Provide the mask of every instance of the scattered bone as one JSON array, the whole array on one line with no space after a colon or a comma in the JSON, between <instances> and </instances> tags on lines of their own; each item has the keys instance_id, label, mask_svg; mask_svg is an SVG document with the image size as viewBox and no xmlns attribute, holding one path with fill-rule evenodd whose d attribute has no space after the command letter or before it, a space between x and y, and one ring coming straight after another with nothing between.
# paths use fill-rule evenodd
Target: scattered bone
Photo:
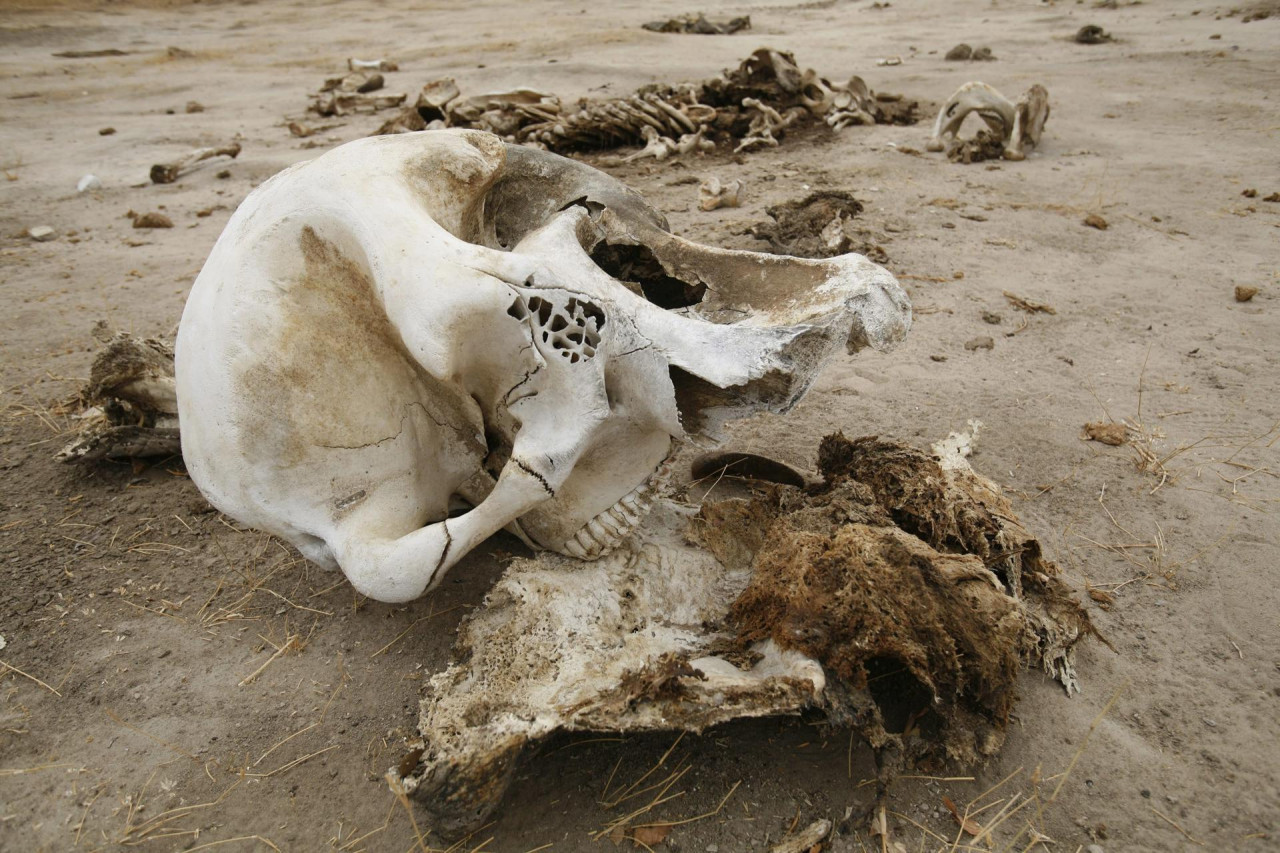
<instances>
[{"instance_id":1,"label":"scattered bone","mask_svg":"<svg viewBox=\"0 0 1280 853\"><path fill-rule=\"evenodd\" d=\"M180 448L172 346L156 339L140 339L123 332L113 335L101 321L93 333L105 346L94 359L89 380L75 404L80 410L75 438L57 454L56 459L65 462L93 462L102 459L178 455Z\"/></svg>"},{"instance_id":2,"label":"scattered bone","mask_svg":"<svg viewBox=\"0 0 1280 853\"><path fill-rule=\"evenodd\" d=\"M129 210L128 217L132 220L134 229L146 229L173 228L173 221L166 215L156 212L148 212L141 215Z\"/></svg>"},{"instance_id":3,"label":"scattered bone","mask_svg":"<svg viewBox=\"0 0 1280 853\"><path fill-rule=\"evenodd\" d=\"M1088 213L1082 221L1082 224L1098 230L1106 230L1110 227L1107 220L1099 214L1095 213Z\"/></svg>"},{"instance_id":4,"label":"scattered bone","mask_svg":"<svg viewBox=\"0 0 1280 853\"><path fill-rule=\"evenodd\" d=\"M741 192L743 188L743 180L737 179L724 184L716 177L711 177L699 187L699 207L704 211L710 211L723 207L738 207L741 203Z\"/></svg>"},{"instance_id":5,"label":"scattered bone","mask_svg":"<svg viewBox=\"0 0 1280 853\"><path fill-rule=\"evenodd\" d=\"M1250 302L1259 291L1258 287L1246 285L1236 285L1234 289L1234 297L1236 302Z\"/></svg>"},{"instance_id":6,"label":"scattered bone","mask_svg":"<svg viewBox=\"0 0 1280 853\"><path fill-rule=\"evenodd\" d=\"M1128 428L1123 423L1109 422L1089 422L1084 425L1085 436L1088 439L1112 446L1122 446L1128 439Z\"/></svg>"},{"instance_id":7,"label":"scattered bone","mask_svg":"<svg viewBox=\"0 0 1280 853\"><path fill-rule=\"evenodd\" d=\"M750 16L736 17L721 23L712 23L702 13L681 16L663 21L654 21L643 24L642 28L653 32L720 35L731 34L751 28Z\"/></svg>"},{"instance_id":8,"label":"scattered bone","mask_svg":"<svg viewBox=\"0 0 1280 853\"><path fill-rule=\"evenodd\" d=\"M156 184L164 184L176 182L180 176L192 170L196 164L215 157L225 156L234 159L241 153L241 147L239 143L233 143L228 146L199 148L168 164L156 164L151 167L150 174L150 180Z\"/></svg>"},{"instance_id":9,"label":"scattered bone","mask_svg":"<svg viewBox=\"0 0 1280 853\"><path fill-rule=\"evenodd\" d=\"M47 242L56 238L56 232L54 228L46 225L41 225L28 228L27 233L30 238L38 242Z\"/></svg>"},{"instance_id":10,"label":"scattered bone","mask_svg":"<svg viewBox=\"0 0 1280 853\"><path fill-rule=\"evenodd\" d=\"M499 803L522 751L558 731L625 732L676 730L699 731L732 718L793 714L811 707L852 725L885 759L886 773L948 759L971 764L987 759L1002 746L1022 667L1035 664L1075 692L1073 647L1092 628L1087 615L995 484L970 469L959 439L930 455L893 441L826 437L817 453L822 482L804 489L781 485L746 496L705 499L694 516L674 500L661 499L630 545L588 565L553 554L513 561L483 603L460 627L451 665L424 690L414 752L388 775L421 803L435 826L452 834L481 824ZM783 841L784 849L810 850L830 830L819 823Z\"/></svg>"},{"instance_id":11,"label":"scattered bone","mask_svg":"<svg viewBox=\"0 0 1280 853\"><path fill-rule=\"evenodd\" d=\"M830 834L833 828L832 821L825 819L819 819L770 848L770 853L809 853L820 845Z\"/></svg>"},{"instance_id":12,"label":"scattered bone","mask_svg":"<svg viewBox=\"0 0 1280 853\"><path fill-rule=\"evenodd\" d=\"M400 93L380 93L386 79L374 69L354 69L343 75L325 79L307 109L322 116L338 116L363 112L374 112L399 106L406 100L407 95Z\"/></svg>"},{"instance_id":13,"label":"scattered bone","mask_svg":"<svg viewBox=\"0 0 1280 853\"><path fill-rule=\"evenodd\" d=\"M362 60L354 58L349 58L347 63L349 71L365 71L393 72L399 70L398 64L392 61L384 59L368 60Z\"/></svg>"},{"instance_id":14,"label":"scattered bone","mask_svg":"<svg viewBox=\"0 0 1280 853\"><path fill-rule=\"evenodd\" d=\"M1113 40L1112 36L1104 31L1100 26L1092 25L1087 25L1080 28L1074 36L1074 41L1081 44L1099 44L1109 42Z\"/></svg>"},{"instance_id":15,"label":"scattered bone","mask_svg":"<svg viewBox=\"0 0 1280 853\"><path fill-rule=\"evenodd\" d=\"M604 100L585 100L568 109L554 95L529 91L462 97L452 78L428 83L418 101L378 128L379 135L440 127L462 127L486 130L502 136L504 140L558 151L595 150L638 144L649 147L652 132L667 140L677 140L676 151L690 143L705 151L718 143L749 139L740 150L776 145L784 128L822 118L836 130L855 124L893 123L910 125L916 121L917 103L892 94L873 94L861 79L853 76L848 84L837 86L809 71L802 72L789 54L761 47L736 68L699 83L645 86L629 97ZM669 157L672 145L665 143Z\"/></svg>"},{"instance_id":16,"label":"scattered bone","mask_svg":"<svg viewBox=\"0 0 1280 853\"><path fill-rule=\"evenodd\" d=\"M877 59L875 64L880 67L891 66L898 66L903 64L903 59L899 54L892 57Z\"/></svg>"},{"instance_id":17,"label":"scattered bone","mask_svg":"<svg viewBox=\"0 0 1280 853\"><path fill-rule=\"evenodd\" d=\"M926 146L929 151L946 151L950 160L968 163L1003 157L1012 160L1025 160L1025 147L1034 148L1038 143L1049 114L1048 91L1037 83L1020 97L1016 106L986 83L974 81L961 85L942 107L936 119L932 135ZM966 117L976 113L988 126L970 140L958 140L957 134Z\"/></svg>"},{"instance_id":18,"label":"scattered bone","mask_svg":"<svg viewBox=\"0 0 1280 853\"><path fill-rule=\"evenodd\" d=\"M376 94L335 91L318 95L309 109L323 117L340 116L357 113L374 113L399 106L404 102L407 96L403 93L390 93Z\"/></svg>"}]
</instances>

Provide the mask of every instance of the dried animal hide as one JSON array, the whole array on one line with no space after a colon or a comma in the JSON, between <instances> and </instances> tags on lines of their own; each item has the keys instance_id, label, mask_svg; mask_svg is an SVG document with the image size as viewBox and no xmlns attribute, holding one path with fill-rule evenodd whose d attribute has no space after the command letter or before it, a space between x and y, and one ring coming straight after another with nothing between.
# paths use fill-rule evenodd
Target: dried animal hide
<instances>
[{"instance_id":1,"label":"dried animal hide","mask_svg":"<svg viewBox=\"0 0 1280 853\"><path fill-rule=\"evenodd\" d=\"M174 374L174 356L171 344L153 338L141 339L124 332L111 335L103 323L93 332L105 345L93 362L89 382L82 391L75 407L81 410L74 418L78 423L74 439L55 456L59 462L81 462L138 457L174 456L180 453L180 447Z\"/></svg>"},{"instance_id":2,"label":"dried animal hide","mask_svg":"<svg viewBox=\"0 0 1280 853\"><path fill-rule=\"evenodd\" d=\"M740 141L739 149L777 144L788 129L823 120L836 130L854 124L915 124L918 104L896 95L877 95L856 75L845 85L834 85L811 70L802 72L791 54L762 47L732 70L700 83L646 86L627 97L603 100L584 100L568 109L554 95L528 91L461 97L452 78L430 82L416 102L379 128L377 134L414 131L434 127L467 127L495 132L507 141L528 144L558 152L607 149L624 145L645 145L644 157L706 149L703 143Z\"/></svg>"},{"instance_id":3,"label":"dried animal hide","mask_svg":"<svg viewBox=\"0 0 1280 853\"><path fill-rule=\"evenodd\" d=\"M932 456L896 442L836 435L824 439L818 455L823 482L808 487L770 486L750 497L707 501L697 513L663 499L633 547L586 566L549 553L513 563L480 608L462 625L450 668L432 679L422 700L419 742L390 777L416 797L440 830L459 831L477 825L498 805L523 749L557 731L700 730L730 719L822 709L833 724L852 726L889 764L934 767L943 759L977 762L1001 748L1022 666L1037 664L1071 691L1077 689L1071 654L1076 641L1093 630L1087 616L994 484L972 471L953 441Z\"/></svg>"}]
</instances>

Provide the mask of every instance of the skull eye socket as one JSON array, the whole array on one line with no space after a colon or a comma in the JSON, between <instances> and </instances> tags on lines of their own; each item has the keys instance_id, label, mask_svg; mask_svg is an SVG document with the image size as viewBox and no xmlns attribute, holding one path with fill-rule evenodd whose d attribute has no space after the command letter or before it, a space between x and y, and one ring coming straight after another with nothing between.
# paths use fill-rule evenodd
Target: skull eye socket
<instances>
[{"instance_id":1,"label":"skull eye socket","mask_svg":"<svg viewBox=\"0 0 1280 853\"><path fill-rule=\"evenodd\" d=\"M659 261L648 248L642 245L610 244L602 240L592 252L591 259L604 272L657 306L669 310L693 306L701 302L706 295L706 285L700 282L690 283L668 274Z\"/></svg>"}]
</instances>

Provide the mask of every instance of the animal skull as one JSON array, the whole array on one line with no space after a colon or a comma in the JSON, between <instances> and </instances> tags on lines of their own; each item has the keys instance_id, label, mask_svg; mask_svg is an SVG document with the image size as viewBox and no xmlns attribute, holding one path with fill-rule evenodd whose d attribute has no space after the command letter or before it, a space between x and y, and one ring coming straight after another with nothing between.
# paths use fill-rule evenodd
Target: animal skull
<instances>
[{"instance_id":1,"label":"animal skull","mask_svg":"<svg viewBox=\"0 0 1280 853\"><path fill-rule=\"evenodd\" d=\"M193 287L177 336L175 368L184 457L193 481L220 511L293 542L313 562L342 569L359 592L382 601L406 601L432 588L464 554L505 526L536 546L583 559L599 557L627 538L644 516L655 476L677 440L693 432L713 437L726 417L792 406L836 345L888 347L906 333L911 317L908 299L890 274L858 255L806 260L704 247L669 233L665 220L630 189L583 164L472 131L441 130L362 139L281 173L251 194L234 214Z\"/></svg>"}]
</instances>

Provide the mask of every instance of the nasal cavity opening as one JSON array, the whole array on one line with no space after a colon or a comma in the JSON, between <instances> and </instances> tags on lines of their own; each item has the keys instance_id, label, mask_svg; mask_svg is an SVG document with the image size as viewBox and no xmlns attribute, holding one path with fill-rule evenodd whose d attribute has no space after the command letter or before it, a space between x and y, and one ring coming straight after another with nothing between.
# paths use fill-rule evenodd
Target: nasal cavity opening
<instances>
[{"instance_id":1,"label":"nasal cavity opening","mask_svg":"<svg viewBox=\"0 0 1280 853\"><path fill-rule=\"evenodd\" d=\"M690 283L668 274L650 250L644 246L613 244L601 241L590 254L593 262L611 277L628 284L638 285L645 299L664 309L678 309L692 306L701 302L706 294L706 285L701 282Z\"/></svg>"}]
</instances>

